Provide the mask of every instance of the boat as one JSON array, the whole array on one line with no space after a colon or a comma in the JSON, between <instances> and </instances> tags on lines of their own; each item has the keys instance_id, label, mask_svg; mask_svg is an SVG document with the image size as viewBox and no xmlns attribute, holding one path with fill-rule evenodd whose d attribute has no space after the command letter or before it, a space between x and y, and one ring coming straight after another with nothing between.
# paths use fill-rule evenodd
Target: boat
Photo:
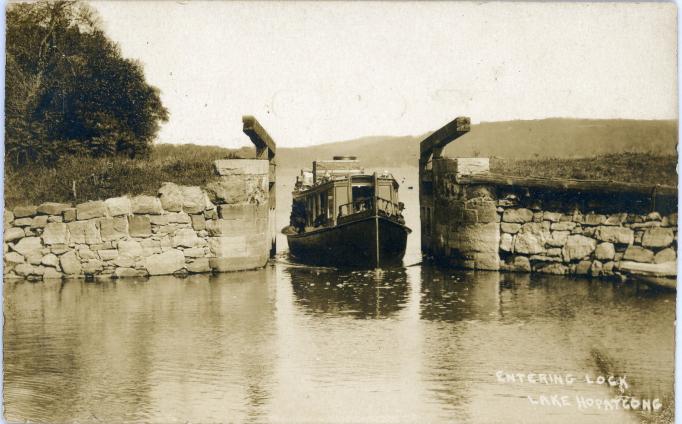
<instances>
[{"instance_id":1,"label":"boat","mask_svg":"<svg viewBox=\"0 0 682 424\"><path fill-rule=\"evenodd\" d=\"M335 156L332 160L314 161L312 171L303 169L297 178L294 190L290 223L283 231L287 236L290 254L295 260L306 263L359 268L398 265L402 262L406 247L407 235L412 232L405 224L403 213L404 205L398 198L399 184L390 173L366 173L355 156Z\"/></svg>"}]
</instances>

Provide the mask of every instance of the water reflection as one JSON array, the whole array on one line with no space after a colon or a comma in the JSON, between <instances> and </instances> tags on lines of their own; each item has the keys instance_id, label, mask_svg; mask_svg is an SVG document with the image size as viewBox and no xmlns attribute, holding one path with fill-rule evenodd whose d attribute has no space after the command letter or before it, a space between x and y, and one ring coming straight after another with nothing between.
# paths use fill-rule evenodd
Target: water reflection
<instances>
[{"instance_id":1,"label":"water reflection","mask_svg":"<svg viewBox=\"0 0 682 424\"><path fill-rule=\"evenodd\" d=\"M499 383L495 372L608 373L628 375L633 396L664 399L672 408L673 371L675 294L640 291L633 287L583 279L488 272L464 272L421 266L380 271L353 272L322 268L301 268L279 263L260 271L185 278L164 277L103 283L46 283L8 282L4 287L5 412L11 421L79 422L252 422L347 421L496 423L503 422L636 422L643 418L632 412L539 407L529 403L527 397L548 394L601 398L614 395L608 388L591 385L547 386Z\"/></svg>"},{"instance_id":2,"label":"water reflection","mask_svg":"<svg viewBox=\"0 0 682 424\"><path fill-rule=\"evenodd\" d=\"M312 268L292 267L285 270L291 281L296 302L313 314L344 314L357 318L386 318L392 316L405 306L408 292L407 275L403 268L380 270L358 271L340 270L329 268Z\"/></svg>"}]
</instances>

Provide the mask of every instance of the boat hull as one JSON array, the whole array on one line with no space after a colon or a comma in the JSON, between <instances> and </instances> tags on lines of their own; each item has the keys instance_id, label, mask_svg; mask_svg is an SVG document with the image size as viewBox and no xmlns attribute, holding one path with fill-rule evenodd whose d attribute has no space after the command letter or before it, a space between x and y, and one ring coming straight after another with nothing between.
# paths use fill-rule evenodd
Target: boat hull
<instances>
[{"instance_id":1,"label":"boat hull","mask_svg":"<svg viewBox=\"0 0 682 424\"><path fill-rule=\"evenodd\" d=\"M305 233L287 236L290 253L295 259L302 262L320 265L329 265L358 268L400 265L405 254L407 235L412 231L403 225L390 219L380 216L371 216L330 227L323 228ZM379 253L377 262L377 248Z\"/></svg>"}]
</instances>

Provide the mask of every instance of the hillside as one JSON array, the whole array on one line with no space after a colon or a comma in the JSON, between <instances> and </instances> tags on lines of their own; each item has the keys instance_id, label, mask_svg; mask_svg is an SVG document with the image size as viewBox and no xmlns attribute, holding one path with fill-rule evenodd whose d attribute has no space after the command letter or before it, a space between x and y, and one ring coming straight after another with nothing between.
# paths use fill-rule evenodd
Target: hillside
<instances>
[{"instance_id":1,"label":"hillside","mask_svg":"<svg viewBox=\"0 0 682 424\"><path fill-rule=\"evenodd\" d=\"M554 118L544 120L488 122L472 125L470 133L451 144L443 153L447 156L483 156L516 159L547 158L579 158L623 152L650 153L676 155L677 133L677 121L668 120L594 120ZM428 134L416 136L374 136L301 148L282 148L278 150L278 161L281 166L292 167L309 167L314 159L330 159L334 155L355 155L367 166L395 166L416 165L420 143Z\"/></svg>"}]
</instances>

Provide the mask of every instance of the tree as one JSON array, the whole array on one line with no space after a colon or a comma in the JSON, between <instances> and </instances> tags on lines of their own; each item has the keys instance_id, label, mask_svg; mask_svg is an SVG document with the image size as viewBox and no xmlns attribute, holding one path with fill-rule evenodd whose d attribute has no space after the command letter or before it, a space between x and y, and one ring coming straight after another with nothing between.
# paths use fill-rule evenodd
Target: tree
<instances>
[{"instance_id":1,"label":"tree","mask_svg":"<svg viewBox=\"0 0 682 424\"><path fill-rule=\"evenodd\" d=\"M117 45L105 36L95 10L78 1L41 1L36 3L18 3L10 5L7 10L6 65L6 131L5 135L6 159L8 163L17 164L38 161L49 164L66 154L75 154L99 157L122 154L132 157L147 155L161 124L168 120L168 111L161 103L159 90L146 83L142 66L139 62L123 58Z\"/></svg>"}]
</instances>

